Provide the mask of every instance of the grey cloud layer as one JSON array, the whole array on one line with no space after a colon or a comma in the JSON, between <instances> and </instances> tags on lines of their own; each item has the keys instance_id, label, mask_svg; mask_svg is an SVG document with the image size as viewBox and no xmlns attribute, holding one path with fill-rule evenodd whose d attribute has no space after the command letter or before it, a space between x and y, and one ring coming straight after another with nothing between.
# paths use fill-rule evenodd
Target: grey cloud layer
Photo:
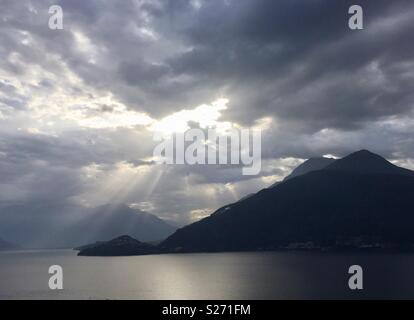
<instances>
[{"instance_id":1,"label":"grey cloud layer","mask_svg":"<svg viewBox=\"0 0 414 320\"><path fill-rule=\"evenodd\" d=\"M295 123L298 128L312 132L328 127L352 129L385 116L402 114L412 109L412 86L407 76L406 64L412 61L414 46L410 40L414 30L413 4L408 1L365 1L365 31L350 32L347 25L347 9L354 1L291 1L243 0L239 1L201 1L201 7L196 9L191 1L118 1L114 2L90 1L60 1L65 13L65 30L60 33L45 29L47 2L33 2L38 14L34 18L21 2L3 3L8 21L3 21L2 48L5 56L11 51L17 51L26 59L50 69L54 67L44 60L44 50L57 54L86 82L113 92L131 107L156 115L165 115L187 106L194 106L223 95L230 97L231 108L227 112L227 118L247 123L264 116L272 116ZM90 38L97 63L89 63L84 53L78 50L74 33L77 29ZM35 37L35 45L29 47L20 43L9 27L27 31ZM14 65L7 65L9 69L23 75L25 71Z\"/></svg>"}]
</instances>

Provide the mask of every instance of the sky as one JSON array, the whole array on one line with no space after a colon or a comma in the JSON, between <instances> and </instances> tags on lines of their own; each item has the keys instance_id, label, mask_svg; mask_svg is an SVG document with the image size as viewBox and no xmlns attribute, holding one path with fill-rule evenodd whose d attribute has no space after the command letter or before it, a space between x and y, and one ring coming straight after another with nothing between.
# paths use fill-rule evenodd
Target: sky
<instances>
[{"instance_id":1,"label":"sky","mask_svg":"<svg viewBox=\"0 0 414 320\"><path fill-rule=\"evenodd\" d=\"M400 165L414 169L414 40L414 1L250 0L130 0L107 1L90 0L0 0L0 208L19 203L70 203L90 207L113 203L121 203L150 212L179 226L204 217L220 207L266 187L283 178L308 157L327 155L341 157L360 149L369 149ZM257 176L242 176L240 166L188 165L159 165L152 158L155 144L153 137L155 130L171 132L197 127L221 128L228 126L243 128L260 128L262 132L262 170ZM348 8L353 4L362 4L364 30L350 30ZM56 4L63 8L63 30L49 30L49 7Z\"/></svg>"}]
</instances>

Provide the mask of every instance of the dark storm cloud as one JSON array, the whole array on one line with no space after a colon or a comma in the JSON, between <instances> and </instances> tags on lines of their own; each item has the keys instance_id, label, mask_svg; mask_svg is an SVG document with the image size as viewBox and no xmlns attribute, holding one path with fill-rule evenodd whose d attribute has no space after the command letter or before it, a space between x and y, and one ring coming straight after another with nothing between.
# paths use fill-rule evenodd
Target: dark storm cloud
<instances>
[{"instance_id":1,"label":"dark storm cloud","mask_svg":"<svg viewBox=\"0 0 414 320\"><path fill-rule=\"evenodd\" d=\"M120 76L121 74L122 79L130 84L135 85L143 86L148 85L152 85L158 81L163 76L167 75L170 69L166 66L160 65L152 65L134 61L130 63L122 63L119 68Z\"/></svg>"},{"instance_id":2,"label":"dark storm cloud","mask_svg":"<svg viewBox=\"0 0 414 320\"><path fill-rule=\"evenodd\" d=\"M397 69L400 64L411 61L414 51L411 36L414 30L413 5L410 1L363 1L365 27L364 31L351 31L348 27L348 8L356 1L280 1L258 0L224 1L201 1L201 6L197 9L190 0L150 2L124 1L113 2L91 1L58 1L64 10L66 27L61 33L52 32L23 10L7 24L32 32L43 48L59 54L70 67L89 84L111 91L132 108L136 108L157 116L204 103L219 96L227 96L231 99L226 118L248 124L262 116L274 116L291 122L294 129L315 132L326 127L352 129L360 127L383 116L402 114L411 109L412 86ZM74 31L80 31L91 40L97 51L96 63L91 65L77 49ZM42 63L42 54L7 38L10 46L18 46L20 52L33 62ZM37 9L40 13L48 7L35 2ZM381 77L382 81L375 83L375 77ZM374 74L373 63L379 74ZM15 10L23 7L14 4ZM26 26L21 18L27 18ZM393 86L395 90L383 90Z\"/></svg>"},{"instance_id":3,"label":"dark storm cloud","mask_svg":"<svg viewBox=\"0 0 414 320\"><path fill-rule=\"evenodd\" d=\"M217 4L214 0L202 6L192 24L183 29L192 50L170 60L175 72L203 78L206 83L222 84L224 78L229 86L226 90L231 98L231 107L228 113L229 118L247 122L262 116L271 115L304 125L314 132L326 127L352 129L382 116L400 114L412 109L412 84L405 81L403 74L390 71L400 63L412 61L414 46L410 39L414 30L413 5L407 1L366 1L362 3L365 14L365 31L351 31L348 27L348 9L355 1L241 1ZM375 75L369 68L375 65L383 79L383 83L373 83ZM382 19L389 19L388 25L381 25ZM392 86L396 89L387 91L386 87Z\"/></svg>"}]
</instances>

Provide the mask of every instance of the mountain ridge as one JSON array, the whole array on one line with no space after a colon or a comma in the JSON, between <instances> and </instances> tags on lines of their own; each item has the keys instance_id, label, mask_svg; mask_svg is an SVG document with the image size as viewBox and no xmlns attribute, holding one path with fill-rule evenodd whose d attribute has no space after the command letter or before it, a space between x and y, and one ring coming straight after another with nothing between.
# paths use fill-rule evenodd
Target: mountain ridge
<instances>
[{"instance_id":1,"label":"mountain ridge","mask_svg":"<svg viewBox=\"0 0 414 320\"><path fill-rule=\"evenodd\" d=\"M383 245L414 243L414 217L408 214L411 208L410 198L414 196L414 185L413 172L396 166L379 156L363 150L351 154L340 161L338 166L333 166L338 160L320 170L312 171L285 181L272 188L263 189L248 199L220 209L207 218L178 230L159 245L163 250L175 252L223 251L270 249L286 247L292 243L309 241L326 246L336 246L337 237L353 238L358 237L379 238ZM356 158L360 166L354 166Z\"/></svg>"},{"instance_id":2,"label":"mountain ridge","mask_svg":"<svg viewBox=\"0 0 414 320\"><path fill-rule=\"evenodd\" d=\"M280 250L325 250L359 249L394 250L414 250L414 215L410 214L414 195L414 176L411 170L398 167L377 155L363 149L333 162L319 170L311 170L288 179L271 188L266 188L247 198L220 208L208 217L179 229L155 248L137 254L169 253Z\"/></svg>"},{"instance_id":3,"label":"mountain ridge","mask_svg":"<svg viewBox=\"0 0 414 320\"><path fill-rule=\"evenodd\" d=\"M0 239L0 251L13 250L18 249L18 246L15 245L1 238Z\"/></svg>"},{"instance_id":4,"label":"mountain ridge","mask_svg":"<svg viewBox=\"0 0 414 320\"><path fill-rule=\"evenodd\" d=\"M93 246L85 247L80 249L78 256L130 256L148 254L157 252L156 248L149 244L141 242L127 235L123 235L115 238L111 240L105 242L97 243Z\"/></svg>"},{"instance_id":5,"label":"mountain ridge","mask_svg":"<svg viewBox=\"0 0 414 320\"><path fill-rule=\"evenodd\" d=\"M18 205L11 205L0 208L0 234L4 237L13 241L24 247L31 248L71 248L94 242L113 238L121 234L128 234L143 241L154 241L164 239L178 229L170 225L156 216L143 211L131 208L124 204L110 204L92 208L72 204L48 203L29 203ZM25 228L28 224L31 228ZM7 224L2 222L7 220Z\"/></svg>"},{"instance_id":6,"label":"mountain ridge","mask_svg":"<svg viewBox=\"0 0 414 320\"><path fill-rule=\"evenodd\" d=\"M288 175L281 181L278 181L268 188L272 188L283 182L296 177L299 176L306 174L310 172L320 170L326 167L335 161L337 160L333 158L321 157L311 157L292 170L292 172Z\"/></svg>"},{"instance_id":7,"label":"mountain ridge","mask_svg":"<svg viewBox=\"0 0 414 320\"><path fill-rule=\"evenodd\" d=\"M323 169L327 170L331 170L362 173L366 174L371 173L396 174L406 175L414 177L414 172L408 169L402 168L395 165L391 163L384 158L377 154L371 152L365 149L352 153L345 157L337 160Z\"/></svg>"},{"instance_id":8,"label":"mountain ridge","mask_svg":"<svg viewBox=\"0 0 414 320\"><path fill-rule=\"evenodd\" d=\"M282 181L286 181L295 177L306 174L310 172L320 170L326 167L336 161L337 160L333 158L321 157L312 157L307 160L293 170L292 173L287 176Z\"/></svg>"}]
</instances>

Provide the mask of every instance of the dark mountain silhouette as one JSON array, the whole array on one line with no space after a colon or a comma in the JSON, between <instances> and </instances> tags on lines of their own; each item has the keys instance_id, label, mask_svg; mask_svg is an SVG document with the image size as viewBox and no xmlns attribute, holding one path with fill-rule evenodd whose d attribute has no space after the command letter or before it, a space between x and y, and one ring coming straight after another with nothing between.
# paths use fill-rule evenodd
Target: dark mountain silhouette
<instances>
[{"instance_id":1,"label":"dark mountain silhouette","mask_svg":"<svg viewBox=\"0 0 414 320\"><path fill-rule=\"evenodd\" d=\"M96 242L89 244L84 245L73 248L73 250L77 251L81 251L86 249L90 249L98 246L106 242L107 241L96 241Z\"/></svg>"},{"instance_id":2,"label":"dark mountain silhouette","mask_svg":"<svg viewBox=\"0 0 414 320\"><path fill-rule=\"evenodd\" d=\"M0 207L0 235L25 247L36 248L70 248L102 240L111 239L122 234L128 234L143 241L150 241L163 240L177 229L155 216L142 211L130 208L122 204L115 204L102 206L95 208L87 208L82 206L64 203L42 202L28 202L23 204Z\"/></svg>"},{"instance_id":3,"label":"dark mountain silhouette","mask_svg":"<svg viewBox=\"0 0 414 320\"><path fill-rule=\"evenodd\" d=\"M126 256L147 254L154 253L157 251L155 247L151 245L141 242L129 236L125 235L116 238L109 241L97 244L82 249L78 254L80 256Z\"/></svg>"},{"instance_id":4,"label":"dark mountain silhouette","mask_svg":"<svg viewBox=\"0 0 414 320\"><path fill-rule=\"evenodd\" d=\"M0 239L0 251L11 250L17 249L18 248L17 246L6 241L1 238Z\"/></svg>"},{"instance_id":5,"label":"dark mountain silhouette","mask_svg":"<svg viewBox=\"0 0 414 320\"><path fill-rule=\"evenodd\" d=\"M125 205L106 205L97 208L83 221L73 228L85 235L91 234L95 235L93 239L89 238L89 241L83 241L82 244L97 241L114 238L122 234L126 234L146 242L161 240L172 234L177 229L154 215L135 209L130 208Z\"/></svg>"},{"instance_id":6,"label":"dark mountain silhouette","mask_svg":"<svg viewBox=\"0 0 414 320\"><path fill-rule=\"evenodd\" d=\"M307 160L293 170L292 173L285 177L283 181L286 181L295 177L303 175L313 171L321 170L336 161L332 158L320 157L315 157ZM270 188L274 187L281 183L281 181L277 181L279 182L274 183Z\"/></svg>"},{"instance_id":7,"label":"dark mountain silhouette","mask_svg":"<svg viewBox=\"0 0 414 320\"><path fill-rule=\"evenodd\" d=\"M293 170L291 174L285 177L284 180L285 181L298 176L306 174L310 172L320 170L326 167L336 161L336 160L332 158L320 157L315 157L309 159L303 163Z\"/></svg>"},{"instance_id":8,"label":"dark mountain silhouette","mask_svg":"<svg viewBox=\"0 0 414 320\"><path fill-rule=\"evenodd\" d=\"M368 151L362 150L330 164L321 170L313 171L288 179L272 188L265 189L246 199L220 209L207 218L178 230L159 245L161 249L167 252L230 251L304 247L311 248L321 247L360 246L378 246L382 247L395 246L411 247L414 242L414 216L413 212L414 186L414 172L393 165L383 158Z\"/></svg>"},{"instance_id":9,"label":"dark mountain silhouette","mask_svg":"<svg viewBox=\"0 0 414 320\"><path fill-rule=\"evenodd\" d=\"M405 175L409 176L414 177L414 172L410 170L403 168L397 166L389 162L384 158L367 150L362 150L351 154L341 159L336 160L333 163L326 167L326 170L332 170L344 172L367 174L390 174Z\"/></svg>"},{"instance_id":10,"label":"dark mountain silhouette","mask_svg":"<svg viewBox=\"0 0 414 320\"><path fill-rule=\"evenodd\" d=\"M251 197L255 194L253 193L249 194L248 194L244 196L241 198L239 198L241 199L237 201L242 201Z\"/></svg>"}]
</instances>

